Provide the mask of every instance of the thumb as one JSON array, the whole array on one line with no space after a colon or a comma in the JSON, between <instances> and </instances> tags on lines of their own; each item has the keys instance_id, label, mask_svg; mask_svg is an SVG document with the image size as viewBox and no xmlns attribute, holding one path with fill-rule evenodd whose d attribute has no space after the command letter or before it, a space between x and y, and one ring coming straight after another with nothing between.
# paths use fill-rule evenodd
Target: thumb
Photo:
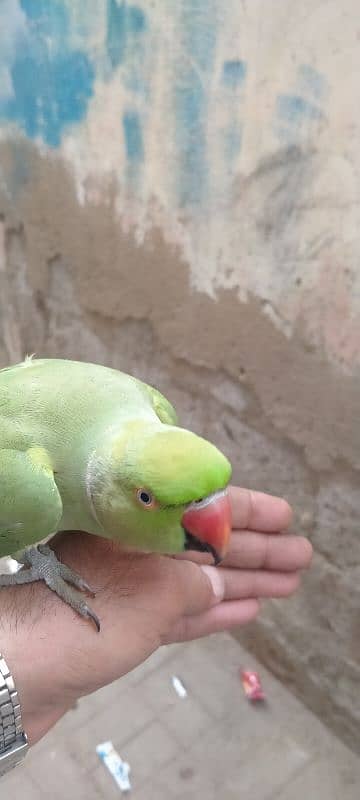
<instances>
[{"instance_id":1,"label":"thumb","mask_svg":"<svg viewBox=\"0 0 360 800\"><path fill-rule=\"evenodd\" d=\"M179 561L173 560L177 574L177 598L180 602L181 606L179 612L184 615L196 615L218 604L223 600L225 592L225 583L223 571L211 566L203 565L198 565L190 561Z\"/></svg>"}]
</instances>

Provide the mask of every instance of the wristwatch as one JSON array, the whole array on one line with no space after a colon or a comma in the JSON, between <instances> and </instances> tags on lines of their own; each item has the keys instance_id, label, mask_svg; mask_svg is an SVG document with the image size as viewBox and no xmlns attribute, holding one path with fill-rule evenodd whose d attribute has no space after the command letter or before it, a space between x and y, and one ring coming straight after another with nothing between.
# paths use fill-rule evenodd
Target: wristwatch
<instances>
[{"instance_id":1,"label":"wristwatch","mask_svg":"<svg viewBox=\"0 0 360 800\"><path fill-rule=\"evenodd\" d=\"M16 766L23 760L29 747L26 735L23 729L19 700L14 681L6 662L0 653L0 777Z\"/></svg>"}]
</instances>

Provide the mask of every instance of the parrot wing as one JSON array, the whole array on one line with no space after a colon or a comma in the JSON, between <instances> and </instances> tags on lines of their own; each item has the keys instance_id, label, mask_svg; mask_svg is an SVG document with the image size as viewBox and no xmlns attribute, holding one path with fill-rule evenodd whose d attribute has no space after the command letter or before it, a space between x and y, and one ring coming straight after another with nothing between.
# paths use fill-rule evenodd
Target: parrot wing
<instances>
[{"instance_id":1,"label":"parrot wing","mask_svg":"<svg viewBox=\"0 0 360 800\"><path fill-rule=\"evenodd\" d=\"M36 543L56 531L62 515L62 502L51 471L46 463L42 464L38 457L38 453L23 452L12 450L0 450L0 556L11 555L27 545Z\"/></svg>"}]
</instances>

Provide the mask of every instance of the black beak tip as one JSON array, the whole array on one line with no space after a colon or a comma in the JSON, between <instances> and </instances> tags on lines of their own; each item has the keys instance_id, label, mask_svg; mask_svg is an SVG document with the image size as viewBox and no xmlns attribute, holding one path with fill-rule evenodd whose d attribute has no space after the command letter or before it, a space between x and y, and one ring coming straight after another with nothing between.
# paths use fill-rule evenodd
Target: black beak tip
<instances>
[{"instance_id":1,"label":"black beak tip","mask_svg":"<svg viewBox=\"0 0 360 800\"><path fill-rule=\"evenodd\" d=\"M220 557L215 548L206 542L202 541L185 529L185 539L184 550L186 551L190 550L200 552L207 552L211 554L214 560L214 565L218 566L222 559Z\"/></svg>"},{"instance_id":2,"label":"black beak tip","mask_svg":"<svg viewBox=\"0 0 360 800\"><path fill-rule=\"evenodd\" d=\"M217 566L221 563L222 559L214 548L212 548L211 551L213 555L214 559L214 566Z\"/></svg>"}]
</instances>

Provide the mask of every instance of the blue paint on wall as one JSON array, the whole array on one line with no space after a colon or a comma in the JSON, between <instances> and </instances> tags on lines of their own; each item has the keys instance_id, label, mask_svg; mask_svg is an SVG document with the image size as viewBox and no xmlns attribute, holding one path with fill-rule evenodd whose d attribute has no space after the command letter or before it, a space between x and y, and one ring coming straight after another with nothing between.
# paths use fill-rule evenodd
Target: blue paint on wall
<instances>
[{"instance_id":1,"label":"blue paint on wall","mask_svg":"<svg viewBox=\"0 0 360 800\"><path fill-rule=\"evenodd\" d=\"M183 0L181 5L180 24L180 50L183 59L178 66L174 88L174 106L176 127L175 140L178 155L177 194L180 207L200 205L206 195L208 186L207 139L206 127L209 103L209 91L214 63L216 40L215 8L216 4L214 0Z\"/></svg>"},{"instance_id":2,"label":"blue paint on wall","mask_svg":"<svg viewBox=\"0 0 360 800\"><path fill-rule=\"evenodd\" d=\"M123 73L122 78L122 82L125 87L136 95L145 99L149 99L150 87L149 75L145 73L144 64L137 56L133 59L129 59L126 64L126 68Z\"/></svg>"},{"instance_id":3,"label":"blue paint on wall","mask_svg":"<svg viewBox=\"0 0 360 800\"><path fill-rule=\"evenodd\" d=\"M242 60L230 60L224 62L222 72L222 81L223 85L231 89L235 89L242 86L245 80L247 72L247 64Z\"/></svg>"},{"instance_id":4,"label":"blue paint on wall","mask_svg":"<svg viewBox=\"0 0 360 800\"><path fill-rule=\"evenodd\" d=\"M242 142L242 127L236 121L224 131L224 156L231 171L238 156L241 150Z\"/></svg>"},{"instance_id":5,"label":"blue paint on wall","mask_svg":"<svg viewBox=\"0 0 360 800\"><path fill-rule=\"evenodd\" d=\"M312 95L313 99L317 100L321 100L325 94L327 89L327 83L326 78L311 65L304 64L299 67L298 72L299 84L301 88L301 93L308 93Z\"/></svg>"},{"instance_id":6,"label":"blue paint on wall","mask_svg":"<svg viewBox=\"0 0 360 800\"><path fill-rule=\"evenodd\" d=\"M175 136L178 153L178 198L180 206L200 203L205 189L206 173L206 141L204 124L206 111L206 97L203 88L200 84L197 74L189 68L187 72L187 79L192 85L184 86L178 85L175 89L176 121L176 131Z\"/></svg>"},{"instance_id":7,"label":"blue paint on wall","mask_svg":"<svg viewBox=\"0 0 360 800\"><path fill-rule=\"evenodd\" d=\"M4 115L10 120L18 123L30 138L41 136L48 145L54 147L59 146L64 128L69 124L79 122L85 115L89 98L92 94L93 72L86 56L78 51L51 58L45 49L38 48L36 53L29 51L18 56L11 71L11 75L16 98L8 100Z\"/></svg>"},{"instance_id":8,"label":"blue paint on wall","mask_svg":"<svg viewBox=\"0 0 360 800\"><path fill-rule=\"evenodd\" d=\"M297 70L293 91L288 94L282 94L277 97L276 106L276 122L275 126L277 135L282 141L291 144L299 143L304 136L314 135L316 126L325 119L322 103L328 90L328 84L326 78L311 65L302 63Z\"/></svg>"},{"instance_id":9,"label":"blue paint on wall","mask_svg":"<svg viewBox=\"0 0 360 800\"><path fill-rule=\"evenodd\" d=\"M89 100L93 92L94 70L86 54L79 50L70 49L67 38L68 22L65 6L57 0L22 0L21 6L28 19L27 31L22 46L18 47L15 59L10 68L10 72L14 93L0 104L0 118L17 123L30 138L40 137L50 146L55 147L59 146L63 132L68 125L82 120L86 113Z\"/></svg>"},{"instance_id":10,"label":"blue paint on wall","mask_svg":"<svg viewBox=\"0 0 360 800\"><path fill-rule=\"evenodd\" d=\"M284 122L297 125L302 123L304 121L311 121L320 120L323 116L323 115L320 109L299 95L280 94L277 99L277 113L279 118Z\"/></svg>"},{"instance_id":11,"label":"blue paint on wall","mask_svg":"<svg viewBox=\"0 0 360 800\"><path fill-rule=\"evenodd\" d=\"M142 162L144 158L144 147L141 121L138 112L134 111L129 111L123 114L123 125L126 153L128 161L133 164L138 164Z\"/></svg>"},{"instance_id":12,"label":"blue paint on wall","mask_svg":"<svg viewBox=\"0 0 360 800\"><path fill-rule=\"evenodd\" d=\"M60 3L56 0L52 3L48 0L20 0L20 5L27 18L29 27L33 34L40 36L45 36L54 37L55 40L64 39L68 36L68 17L66 9L63 3Z\"/></svg>"},{"instance_id":13,"label":"blue paint on wall","mask_svg":"<svg viewBox=\"0 0 360 800\"><path fill-rule=\"evenodd\" d=\"M130 5L124 1L119 4L114 0L107 0L107 34L106 43L108 56L112 69L116 68L124 61L129 43L136 41L146 28L146 18L142 9L134 5Z\"/></svg>"},{"instance_id":14,"label":"blue paint on wall","mask_svg":"<svg viewBox=\"0 0 360 800\"><path fill-rule=\"evenodd\" d=\"M226 110L226 117L227 121L222 135L223 139L222 144L226 170L228 176L234 173L236 166L236 162L242 146L243 126L241 120L241 111L243 90L247 75L247 65L245 61L241 59L228 60L223 63L220 81L220 89L222 98L222 102Z\"/></svg>"}]
</instances>

